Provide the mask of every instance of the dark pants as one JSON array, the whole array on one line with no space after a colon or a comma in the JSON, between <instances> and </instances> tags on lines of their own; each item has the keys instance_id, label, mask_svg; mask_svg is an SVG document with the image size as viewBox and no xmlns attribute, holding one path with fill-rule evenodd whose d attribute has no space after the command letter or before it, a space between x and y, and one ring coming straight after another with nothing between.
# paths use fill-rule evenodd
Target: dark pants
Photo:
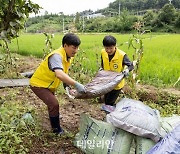
<instances>
[{"instance_id":1,"label":"dark pants","mask_svg":"<svg viewBox=\"0 0 180 154\"><path fill-rule=\"evenodd\" d=\"M50 117L54 117L59 116L59 105L58 101L55 96L54 93L49 90L50 89L44 88L34 87L30 87L35 94L47 105L49 114Z\"/></svg>"},{"instance_id":2,"label":"dark pants","mask_svg":"<svg viewBox=\"0 0 180 154\"><path fill-rule=\"evenodd\" d=\"M115 102L117 99L121 91L121 89L119 90L113 90L110 92L104 95L104 100L106 105L111 105L112 107L115 103Z\"/></svg>"}]
</instances>

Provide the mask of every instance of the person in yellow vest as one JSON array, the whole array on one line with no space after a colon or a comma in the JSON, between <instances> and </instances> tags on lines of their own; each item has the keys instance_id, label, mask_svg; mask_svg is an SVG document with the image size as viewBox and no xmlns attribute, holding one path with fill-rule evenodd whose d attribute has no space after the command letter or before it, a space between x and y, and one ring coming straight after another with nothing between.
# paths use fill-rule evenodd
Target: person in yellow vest
<instances>
[{"instance_id":1,"label":"person in yellow vest","mask_svg":"<svg viewBox=\"0 0 180 154\"><path fill-rule=\"evenodd\" d=\"M60 127L59 112L59 105L58 101L55 96L55 92L61 82L62 82L68 85L74 86L77 91L81 93L85 93L85 89L83 85L73 79L67 74L68 72L69 67L72 61L72 59L78 51L78 48L81 42L78 36L72 33L65 34L62 40L62 47L53 51L45 57L45 59L41 62L39 66L34 73L30 80L30 87L35 94L47 105L50 121L52 128L53 132L57 134L61 134L64 132L61 126Z\"/></svg>"},{"instance_id":2,"label":"person in yellow vest","mask_svg":"<svg viewBox=\"0 0 180 154\"><path fill-rule=\"evenodd\" d=\"M104 49L102 49L101 54L101 65L102 69L107 70L118 72L123 72L126 78L127 75L128 77L129 72L133 70L134 68L133 64L129 59L126 53L116 47L116 38L113 36L109 35L104 37L103 42ZM122 88L123 88L125 83L124 78L115 88L115 89L108 93L104 95L104 103L106 103L102 105L101 109L107 112L112 112L115 108L115 102L117 99L120 93ZM128 68L124 70L124 68L125 64Z\"/></svg>"}]
</instances>

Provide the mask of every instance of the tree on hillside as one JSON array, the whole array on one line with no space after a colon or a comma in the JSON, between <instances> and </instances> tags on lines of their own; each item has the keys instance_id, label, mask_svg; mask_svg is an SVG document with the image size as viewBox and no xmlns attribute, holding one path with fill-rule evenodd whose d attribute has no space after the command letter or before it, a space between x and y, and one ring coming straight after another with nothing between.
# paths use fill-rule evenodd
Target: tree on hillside
<instances>
[{"instance_id":1,"label":"tree on hillside","mask_svg":"<svg viewBox=\"0 0 180 154\"><path fill-rule=\"evenodd\" d=\"M156 9L157 0L146 0L144 5L144 9Z\"/></svg>"},{"instance_id":2,"label":"tree on hillside","mask_svg":"<svg viewBox=\"0 0 180 154\"><path fill-rule=\"evenodd\" d=\"M121 31L125 32L126 31L130 31L133 29L133 25L135 21L136 23L137 19L135 16L131 16L128 12L129 11L123 11L121 14L120 18L120 22L119 26L121 27Z\"/></svg>"},{"instance_id":3,"label":"tree on hillside","mask_svg":"<svg viewBox=\"0 0 180 154\"><path fill-rule=\"evenodd\" d=\"M148 11L148 13L147 11L143 17L143 21L145 25L146 26L150 26L152 22L152 21L154 18L154 13L152 11Z\"/></svg>"},{"instance_id":4,"label":"tree on hillside","mask_svg":"<svg viewBox=\"0 0 180 154\"><path fill-rule=\"evenodd\" d=\"M180 28L180 12L179 12L175 21L175 27Z\"/></svg>"},{"instance_id":5,"label":"tree on hillside","mask_svg":"<svg viewBox=\"0 0 180 154\"><path fill-rule=\"evenodd\" d=\"M166 24L170 24L175 20L176 16L176 11L173 5L171 4L166 4L162 9L158 16L158 17L161 23L162 22Z\"/></svg>"},{"instance_id":6,"label":"tree on hillside","mask_svg":"<svg viewBox=\"0 0 180 154\"><path fill-rule=\"evenodd\" d=\"M80 20L80 15L77 11L75 18L75 24L79 24Z\"/></svg>"},{"instance_id":7,"label":"tree on hillside","mask_svg":"<svg viewBox=\"0 0 180 154\"><path fill-rule=\"evenodd\" d=\"M162 8L165 5L170 3L169 0L117 0L115 1L111 3L110 3L108 7L104 9L102 9L102 12L107 12L103 10L107 10L111 9L116 12L118 12L119 8L119 2L120 4L121 11L122 10L126 9L131 12L132 11L138 11L152 9L158 9L158 10ZM180 1L178 0L172 0L171 4L175 6L178 9L180 9Z\"/></svg>"},{"instance_id":8,"label":"tree on hillside","mask_svg":"<svg viewBox=\"0 0 180 154\"><path fill-rule=\"evenodd\" d=\"M169 0L158 0L156 4L156 7L161 9L164 5L169 4Z\"/></svg>"},{"instance_id":9,"label":"tree on hillside","mask_svg":"<svg viewBox=\"0 0 180 154\"><path fill-rule=\"evenodd\" d=\"M180 9L180 1L178 0L173 0L172 3L176 9Z\"/></svg>"}]
</instances>

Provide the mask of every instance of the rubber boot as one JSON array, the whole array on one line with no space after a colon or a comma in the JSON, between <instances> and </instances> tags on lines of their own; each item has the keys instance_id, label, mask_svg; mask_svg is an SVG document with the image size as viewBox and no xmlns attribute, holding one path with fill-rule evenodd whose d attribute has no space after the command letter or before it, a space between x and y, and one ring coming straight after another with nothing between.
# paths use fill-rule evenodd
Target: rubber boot
<instances>
[{"instance_id":1,"label":"rubber boot","mask_svg":"<svg viewBox=\"0 0 180 154\"><path fill-rule=\"evenodd\" d=\"M61 127L60 124L59 115L55 117L48 117L50 118L50 122L52 127L53 133L60 134L60 135L65 132L64 131Z\"/></svg>"}]
</instances>

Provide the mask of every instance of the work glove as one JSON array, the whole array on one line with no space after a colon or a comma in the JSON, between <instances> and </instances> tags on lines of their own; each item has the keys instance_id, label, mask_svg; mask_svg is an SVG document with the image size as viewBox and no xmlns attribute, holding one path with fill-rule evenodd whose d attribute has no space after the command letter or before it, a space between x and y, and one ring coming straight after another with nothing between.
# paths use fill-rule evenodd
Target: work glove
<instances>
[{"instance_id":1,"label":"work glove","mask_svg":"<svg viewBox=\"0 0 180 154\"><path fill-rule=\"evenodd\" d=\"M124 77L127 77L129 74L129 69L125 69L125 71L124 69L122 73L124 74Z\"/></svg>"},{"instance_id":2,"label":"work glove","mask_svg":"<svg viewBox=\"0 0 180 154\"><path fill-rule=\"evenodd\" d=\"M86 93L86 91L84 85L83 85L78 82L76 82L74 86L76 90L80 93Z\"/></svg>"},{"instance_id":3,"label":"work glove","mask_svg":"<svg viewBox=\"0 0 180 154\"><path fill-rule=\"evenodd\" d=\"M71 90L69 86L68 86L64 89L66 90L66 94L70 97L68 98L74 99L76 97L74 97L72 92L74 91L71 92Z\"/></svg>"}]
</instances>

